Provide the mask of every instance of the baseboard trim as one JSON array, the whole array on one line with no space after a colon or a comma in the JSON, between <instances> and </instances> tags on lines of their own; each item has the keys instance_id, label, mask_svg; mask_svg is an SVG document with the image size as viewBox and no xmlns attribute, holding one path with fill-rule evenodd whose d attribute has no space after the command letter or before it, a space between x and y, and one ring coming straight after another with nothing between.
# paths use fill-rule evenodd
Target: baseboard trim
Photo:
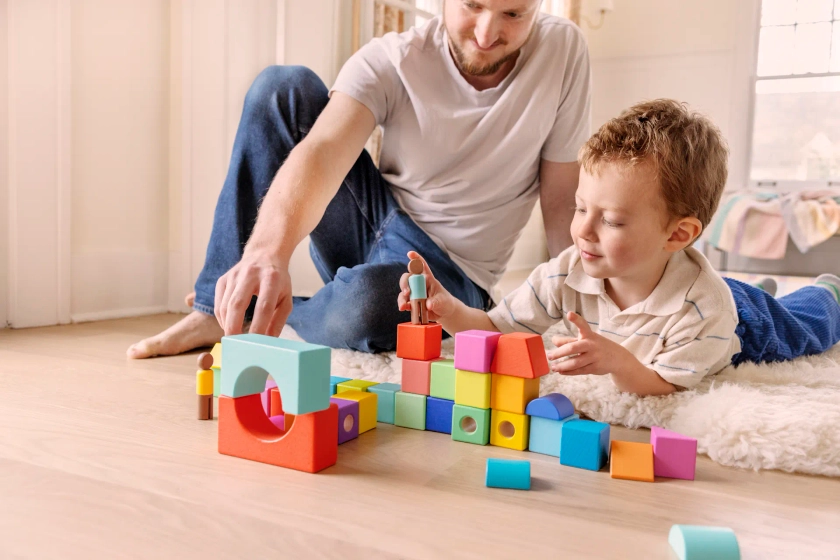
<instances>
[{"instance_id":1,"label":"baseboard trim","mask_svg":"<svg viewBox=\"0 0 840 560\"><path fill-rule=\"evenodd\" d=\"M72 323L78 323L98 321L118 319L142 316L168 313L169 309L165 306L153 306L136 308L118 309L95 312L75 314L70 315Z\"/></svg>"}]
</instances>

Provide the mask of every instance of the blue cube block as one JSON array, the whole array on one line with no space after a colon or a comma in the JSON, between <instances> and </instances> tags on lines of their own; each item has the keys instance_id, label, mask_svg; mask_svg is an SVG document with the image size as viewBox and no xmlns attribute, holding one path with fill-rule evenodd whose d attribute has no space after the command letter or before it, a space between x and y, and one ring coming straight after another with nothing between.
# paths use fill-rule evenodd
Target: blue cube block
<instances>
[{"instance_id":1,"label":"blue cube block","mask_svg":"<svg viewBox=\"0 0 840 560\"><path fill-rule=\"evenodd\" d=\"M533 452L554 456L559 458L561 452L562 432L563 424L566 422L579 419L579 415L575 414L569 417L559 420L554 420L537 416L531 416L530 427L529 444L528 449Z\"/></svg>"},{"instance_id":2,"label":"blue cube block","mask_svg":"<svg viewBox=\"0 0 840 560\"><path fill-rule=\"evenodd\" d=\"M426 401L426 430L449 434L451 434L452 420L454 401L432 397L428 397Z\"/></svg>"},{"instance_id":3,"label":"blue cube block","mask_svg":"<svg viewBox=\"0 0 840 560\"><path fill-rule=\"evenodd\" d=\"M493 458L488 458L486 465L486 474L485 483L487 487L506 488L513 489L530 490L531 485L530 470L530 461L524 460L516 460Z\"/></svg>"},{"instance_id":4,"label":"blue cube block","mask_svg":"<svg viewBox=\"0 0 840 560\"><path fill-rule=\"evenodd\" d=\"M351 380L350 378L346 378L338 376L330 376L330 396L335 395L337 392L336 386L340 383Z\"/></svg>"},{"instance_id":5,"label":"blue cube block","mask_svg":"<svg viewBox=\"0 0 840 560\"><path fill-rule=\"evenodd\" d=\"M608 424L604 423L585 420L575 420L564 423L562 429L562 444L560 454L560 464L597 471L607 463L610 437L609 432L610 428Z\"/></svg>"},{"instance_id":6,"label":"blue cube block","mask_svg":"<svg viewBox=\"0 0 840 560\"><path fill-rule=\"evenodd\" d=\"M395 394L401 391L401 385L392 383L381 383L367 388L368 392L377 394L378 403L377 408L377 422L395 424Z\"/></svg>"}]
</instances>

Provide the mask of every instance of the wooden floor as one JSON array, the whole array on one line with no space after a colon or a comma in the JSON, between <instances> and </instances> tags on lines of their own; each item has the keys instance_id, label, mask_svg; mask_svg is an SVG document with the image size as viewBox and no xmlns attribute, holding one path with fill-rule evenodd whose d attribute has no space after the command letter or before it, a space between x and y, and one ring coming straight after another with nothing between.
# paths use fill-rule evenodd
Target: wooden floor
<instances>
[{"instance_id":1,"label":"wooden floor","mask_svg":"<svg viewBox=\"0 0 840 560\"><path fill-rule=\"evenodd\" d=\"M837 558L840 554L840 483L836 480L771 472L756 473L724 468L700 456L696 482L664 480L651 484L610 479L607 472L596 473L562 466L552 457L453 442L445 435L383 425L340 447L338 464L315 476L220 455L216 451L216 422L195 421L195 355L130 362L123 355L129 344L172 323L178 316L161 316L51 328L0 332L0 558L313 558L663 558L672 558L667 543L668 529L675 523L729 526L738 534L743 558ZM533 491L527 492L484 488L486 457L528 458L532 463ZM613 438L647 441L649 432L612 428Z\"/></svg>"}]
</instances>

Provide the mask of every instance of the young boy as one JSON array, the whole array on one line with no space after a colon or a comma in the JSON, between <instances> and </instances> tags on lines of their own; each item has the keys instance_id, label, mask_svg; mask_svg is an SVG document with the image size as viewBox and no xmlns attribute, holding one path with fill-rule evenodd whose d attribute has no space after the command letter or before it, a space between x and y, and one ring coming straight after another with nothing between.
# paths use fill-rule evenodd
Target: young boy
<instances>
[{"instance_id":1,"label":"young boy","mask_svg":"<svg viewBox=\"0 0 840 560\"><path fill-rule=\"evenodd\" d=\"M571 232L574 245L533 271L526 283L511 293L490 313L468 307L444 290L426 265L428 316L451 334L470 329L541 334L562 319L576 338L554 337L556 348L548 351L552 371L567 375L609 374L619 390L645 395L663 395L696 385L703 377L716 373L731 363L779 361L825 351L840 340L840 277L822 274L816 283L777 300L763 290L718 275L705 257L691 246L712 219L726 182L727 148L718 129L708 119L671 100L657 100L636 105L605 124L580 151L581 171ZM409 309L407 274L401 279L400 310ZM412 251L408 258L421 258Z\"/></svg>"}]
</instances>

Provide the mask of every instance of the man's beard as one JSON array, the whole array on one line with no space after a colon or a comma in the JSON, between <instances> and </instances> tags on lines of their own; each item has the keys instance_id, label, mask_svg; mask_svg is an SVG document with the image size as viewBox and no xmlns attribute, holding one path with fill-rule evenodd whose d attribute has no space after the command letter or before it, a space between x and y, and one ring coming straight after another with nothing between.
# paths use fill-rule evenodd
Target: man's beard
<instances>
[{"instance_id":1,"label":"man's beard","mask_svg":"<svg viewBox=\"0 0 840 560\"><path fill-rule=\"evenodd\" d=\"M518 55L521 49L515 51L506 55L497 61L483 66L475 64L469 61L463 50L450 38L450 45L456 64L460 71L468 75L478 77L494 75L503 65Z\"/></svg>"}]
</instances>

